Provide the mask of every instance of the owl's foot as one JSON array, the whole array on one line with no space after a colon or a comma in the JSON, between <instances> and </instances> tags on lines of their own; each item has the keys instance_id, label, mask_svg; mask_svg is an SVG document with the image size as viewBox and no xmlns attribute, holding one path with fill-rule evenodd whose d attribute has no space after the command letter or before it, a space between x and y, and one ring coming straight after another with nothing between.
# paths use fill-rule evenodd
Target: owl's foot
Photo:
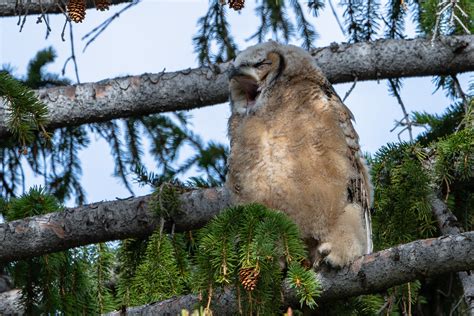
<instances>
[{"instance_id":1,"label":"owl's foot","mask_svg":"<svg viewBox=\"0 0 474 316\"><path fill-rule=\"evenodd\" d=\"M346 207L336 223L332 226L328 235L322 238L322 242L317 249L320 256L320 262L324 263L333 268L340 268L349 264L358 257L364 254L366 247L366 238L365 229L361 221L360 209L357 205L351 204Z\"/></svg>"},{"instance_id":2,"label":"owl's foot","mask_svg":"<svg viewBox=\"0 0 474 316\"><path fill-rule=\"evenodd\" d=\"M336 247L334 250L330 242L323 242L318 248L318 250L321 255L321 259L318 265L325 264L329 267L339 269L351 262L352 257L357 257L358 253L353 255L346 252L346 250L342 251Z\"/></svg>"},{"instance_id":3,"label":"owl's foot","mask_svg":"<svg viewBox=\"0 0 474 316\"><path fill-rule=\"evenodd\" d=\"M316 258L313 263L313 267L318 270L321 266L327 262L326 259L330 254L332 250L332 247L330 243L326 242L325 242L318 246L317 250L317 254Z\"/></svg>"}]
</instances>

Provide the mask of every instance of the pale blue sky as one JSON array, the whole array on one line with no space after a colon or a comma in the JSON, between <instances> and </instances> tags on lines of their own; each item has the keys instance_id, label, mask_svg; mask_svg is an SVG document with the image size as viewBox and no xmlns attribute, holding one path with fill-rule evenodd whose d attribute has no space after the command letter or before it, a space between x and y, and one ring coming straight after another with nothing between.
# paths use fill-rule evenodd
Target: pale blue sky
<instances>
[{"instance_id":1,"label":"pale blue sky","mask_svg":"<svg viewBox=\"0 0 474 316\"><path fill-rule=\"evenodd\" d=\"M119 76L141 74L147 72L173 71L197 66L196 56L193 52L192 37L197 31L197 21L207 10L208 1L203 0L173 1L145 0L123 14L82 54L85 43L80 38L124 5L114 6L107 13L88 9L84 23L74 25L75 44L81 82L90 82ZM64 21L63 15L50 15L52 32L46 41L44 24L36 24L36 17L30 16L20 34L17 18L0 18L0 64L9 63L16 67L16 75L24 75L27 63L37 51L52 45L58 53L57 61L48 67L48 71L60 73L64 62L70 53L69 37L62 43L60 35ZM373 153L386 142L397 141L397 132L390 133L396 119L402 118L402 114L395 98L388 95L385 81L378 82L360 82L346 101L356 118L356 126L363 150ZM98 140L80 154L83 164L82 182L86 190L88 202L127 197L129 194L118 179L112 177L113 163L108 146L103 140ZM451 102L444 97L443 91L432 94L434 88L430 78L405 79L401 95L409 111L420 110L440 113ZM191 111L194 130L205 138L227 143L226 126L229 115L228 105L224 104ZM254 1L247 0L245 9L240 13L228 11L229 19L240 49L255 43L244 41L255 31L258 21L254 14ZM332 42L341 42L345 39L328 7L318 18L308 16L320 35L315 45L325 46ZM341 84L334 86L342 98L351 84ZM71 62L66 69L66 77L75 79ZM135 193L139 195L149 193L149 188L136 188ZM467 89L468 75L460 76L463 88ZM28 185L42 182L29 175ZM151 158L146 158L147 165L152 171L153 165ZM181 157L190 153L184 150ZM403 134L405 140L409 135Z\"/></svg>"}]
</instances>

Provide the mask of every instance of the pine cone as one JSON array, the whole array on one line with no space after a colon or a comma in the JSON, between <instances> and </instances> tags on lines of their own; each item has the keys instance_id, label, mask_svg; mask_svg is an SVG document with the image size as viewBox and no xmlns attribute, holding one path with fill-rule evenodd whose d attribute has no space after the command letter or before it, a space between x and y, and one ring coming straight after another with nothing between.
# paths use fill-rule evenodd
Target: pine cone
<instances>
[{"instance_id":1,"label":"pine cone","mask_svg":"<svg viewBox=\"0 0 474 316\"><path fill-rule=\"evenodd\" d=\"M239 279L245 290L249 291L253 291L256 287L259 275L259 271L255 268L251 267L253 268L241 268L239 271Z\"/></svg>"},{"instance_id":2,"label":"pine cone","mask_svg":"<svg viewBox=\"0 0 474 316\"><path fill-rule=\"evenodd\" d=\"M75 23L81 22L84 20L86 12L86 7L85 0L70 0L67 6L67 9L69 17L72 21L77 22Z\"/></svg>"},{"instance_id":3,"label":"pine cone","mask_svg":"<svg viewBox=\"0 0 474 316\"><path fill-rule=\"evenodd\" d=\"M231 8L237 11L241 10L244 6L245 0L228 0L229 6L229 8Z\"/></svg>"},{"instance_id":4,"label":"pine cone","mask_svg":"<svg viewBox=\"0 0 474 316\"><path fill-rule=\"evenodd\" d=\"M97 10L104 11L109 9L110 1L111 0L95 0L95 5Z\"/></svg>"}]
</instances>

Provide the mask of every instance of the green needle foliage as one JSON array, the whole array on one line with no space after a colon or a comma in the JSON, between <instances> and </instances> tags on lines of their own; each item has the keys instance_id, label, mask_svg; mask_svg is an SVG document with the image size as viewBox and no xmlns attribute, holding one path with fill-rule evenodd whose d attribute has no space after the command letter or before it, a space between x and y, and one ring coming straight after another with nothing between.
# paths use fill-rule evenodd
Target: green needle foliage
<instances>
[{"instance_id":1,"label":"green needle foliage","mask_svg":"<svg viewBox=\"0 0 474 316\"><path fill-rule=\"evenodd\" d=\"M200 28L197 35L192 39L195 47L195 52L198 53L198 59L201 64L209 64L212 62L221 62L229 60L236 56L237 46L230 34L229 25L227 21L225 7L221 4L219 0L211 0L210 3L209 9L205 16L199 19L198 24ZM211 49L213 45L217 45L217 52L212 54Z\"/></svg>"},{"instance_id":2,"label":"green needle foliage","mask_svg":"<svg viewBox=\"0 0 474 316\"><path fill-rule=\"evenodd\" d=\"M451 15L455 14L468 30L472 33L474 32L474 3L470 0L460 0L455 2L460 8L450 6L440 15L438 29L437 28L438 35L442 35L465 34L466 32L461 25L456 19L451 19ZM439 5L440 1L436 0L426 0L418 2L420 6L419 25L420 31L425 34L432 35L436 25L438 16L437 13L440 9Z\"/></svg>"},{"instance_id":3,"label":"green needle foliage","mask_svg":"<svg viewBox=\"0 0 474 316\"><path fill-rule=\"evenodd\" d=\"M42 50L38 51L35 57L29 62L27 71L27 75L24 81L25 85L33 89L37 89L43 87L48 87L66 85L71 83L69 79L64 78L60 78L60 76L56 74L44 72L45 65L52 63L57 58L55 50L51 46Z\"/></svg>"},{"instance_id":4,"label":"green needle foliage","mask_svg":"<svg viewBox=\"0 0 474 316\"><path fill-rule=\"evenodd\" d=\"M134 276L131 281L130 290L130 301L131 305L142 305L150 302L159 301L183 293L184 281L177 262L172 242L169 236L158 230L151 236L146 249L143 262L137 268Z\"/></svg>"},{"instance_id":5,"label":"green needle foliage","mask_svg":"<svg viewBox=\"0 0 474 316\"><path fill-rule=\"evenodd\" d=\"M302 304L314 307L320 288L313 272L305 269L301 265L306 256L305 246L299 236L298 227L283 213L270 210L261 205L255 204L228 208L218 216L199 232L199 241L196 255L197 269L193 284L197 290L205 294L209 300L215 291L225 286L235 286L245 315L260 314L264 315L278 313L280 305L276 302L281 302L281 287L284 276L282 265L289 267L287 282L290 286L295 288ZM245 271L252 272L250 279L241 277ZM245 286L246 282L252 283L252 287Z\"/></svg>"},{"instance_id":6,"label":"green needle foliage","mask_svg":"<svg viewBox=\"0 0 474 316\"><path fill-rule=\"evenodd\" d=\"M47 121L47 107L40 101L36 97L33 91L25 86L5 72L0 72L0 95L6 102L8 114L7 119L7 125L9 130L21 144L24 147L33 141L35 132L40 131L44 137L48 138L49 136L44 127Z\"/></svg>"},{"instance_id":7,"label":"green needle foliage","mask_svg":"<svg viewBox=\"0 0 474 316\"><path fill-rule=\"evenodd\" d=\"M274 39L287 43L294 37L301 39L303 48L309 49L314 47L314 42L317 37L317 32L306 16L305 11L299 1L295 0L286 1L282 0L277 1L273 0L258 0L255 11L257 16L260 20L260 24L257 30L249 39L256 39L259 43L267 40L267 35L272 35ZM209 0L209 8L205 16L199 19L198 24L199 28L198 32L193 39L194 46L200 63L205 64L228 61L235 57L237 51L237 47L231 33L226 13L227 7L223 4L221 0ZM314 0L306 3L308 10L316 17L324 6L324 2L318 0ZM287 12L289 7L292 12ZM234 10L231 14L235 14Z\"/></svg>"},{"instance_id":8,"label":"green needle foliage","mask_svg":"<svg viewBox=\"0 0 474 316\"><path fill-rule=\"evenodd\" d=\"M115 300L112 288L106 284L112 280L112 271L115 258L115 254L106 243L100 243L92 247L91 253L93 265L92 267L95 274L93 278L95 282L95 291L97 299L97 305L99 313L103 314L114 310L115 306Z\"/></svg>"},{"instance_id":9,"label":"green needle foliage","mask_svg":"<svg viewBox=\"0 0 474 316\"><path fill-rule=\"evenodd\" d=\"M466 232L474 228L474 130L472 108L472 97L469 97L467 110L464 103L459 103L449 107L445 113L441 115L422 113L413 113L414 121L427 127L427 131L421 134L413 144L390 144L384 147L371 159L372 177L375 189L375 212L372 218L375 249L383 249L396 244L408 242L412 240L430 237L439 234L429 201L432 194L438 195L443 198ZM458 305L462 291L450 290L453 286L447 278L419 281L395 287L388 291L389 295L384 306L384 313L409 314L413 311L422 314L432 314L440 310L447 314L452 313L462 315L463 308ZM448 293L441 301L436 292L442 289ZM433 301L437 296L438 304L424 304Z\"/></svg>"},{"instance_id":10,"label":"green needle foliage","mask_svg":"<svg viewBox=\"0 0 474 316\"><path fill-rule=\"evenodd\" d=\"M436 223L433 217L428 197L431 192L429 176L423 167L422 162L425 157L423 150L419 147L403 143L401 144L389 144L380 149L373 159L372 164L372 178L375 189L375 206L376 211L372 219L374 236L374 243L377 250L418 239L432 237L436 231Z\"/></svg>"},{"instance_id":11,"label":"green needle foliage","mask_svg":"<svg viewBox=\"0 0 474 316\"><path fill-rule=\"evenodd\" d=\"M132 306L131 304L132 300L130 296L131 295L130 286L138 267L145 257L149 237L144 239L128 239L121 241L117 256L118 262L118 273L117 292L116 297L119 309L123 306Z\"/></svg>"},{"instance_id":12,"label":"green needle foliage","mask_svg":"<svg viewBox=\"0 0 474 316\"><path fill-rule=\"evenodd\" d=\"M25 314L29 315L48 314L54 314L59 311L69 314L85 314L96 313L96 296L94 295L92 278L88 274L90 263L84 255L82 249L71 249L64 251L10 263L5 269L13 276L16 286L21 289L21 302L25 309ZM27 193L18 198L14 198L9 201L3 201L1 213L7 221L58 211L62 208L55 198L40 187L34 187Z\"/></svg>"},{"instance_id":13,"label":"green needle foliage","mask_svg":"<svg viewBox=\"0 0 474 316\"><path fill-rule=\"evenodd\" d=\"M299 298L301 306L305 304L311 308L315 308L317 305L315 299L321 293L320 286L316 281L316 274L313 270L305 268L298 263L292 262L288 268L287 279L289 282L290 287L295 289L296 293Z\"/></svg>"}]
</instances>

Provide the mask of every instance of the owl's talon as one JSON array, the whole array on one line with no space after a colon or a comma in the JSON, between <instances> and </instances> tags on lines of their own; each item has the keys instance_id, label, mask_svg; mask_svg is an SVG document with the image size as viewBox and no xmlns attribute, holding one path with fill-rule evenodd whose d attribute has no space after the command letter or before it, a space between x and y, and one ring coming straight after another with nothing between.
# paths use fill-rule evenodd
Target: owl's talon
<instances>
[{"instance_id":1,"label":"owl's talon","mask_svg":"<svg viewBox=\"0 0 474 316\"><path fill-rule=\"evenodd\" d=\"M323 260L325 258L331 253L332 248L330 243L326 242L325 242L318 247L318 251Z\"/></svg>"}]
</instances>

